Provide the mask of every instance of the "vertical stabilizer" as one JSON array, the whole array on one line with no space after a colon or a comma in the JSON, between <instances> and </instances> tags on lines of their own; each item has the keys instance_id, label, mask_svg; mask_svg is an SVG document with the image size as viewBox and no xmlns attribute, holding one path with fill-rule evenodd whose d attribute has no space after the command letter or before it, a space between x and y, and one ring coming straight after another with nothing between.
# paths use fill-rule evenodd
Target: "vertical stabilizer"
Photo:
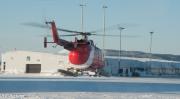
<instances>
[{"instance_id":1,"label":"vertical stabilizer","mask_svg":"<svg viewBox=\"0 0 180 99\"><path fill-rule=\"evenodd\" d=\"M54 21L50 22L46 22L46 24L50 24L51 26L52 34L54 42L54 43L58 43L59 41L58 33L57 30L56 25Z\"/></svg>"}]
</instances>

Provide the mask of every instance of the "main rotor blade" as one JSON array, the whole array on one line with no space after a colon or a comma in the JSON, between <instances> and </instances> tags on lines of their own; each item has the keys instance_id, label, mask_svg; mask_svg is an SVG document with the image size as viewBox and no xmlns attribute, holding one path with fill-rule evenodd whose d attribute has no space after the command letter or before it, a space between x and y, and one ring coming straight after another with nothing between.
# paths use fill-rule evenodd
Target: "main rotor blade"
<instances>
[{"instance_id":1,"label":"main rotor blade","mask_svg":"<svg viewBox=\"0 0 180 99\"><path fill-rule=\"evenodd\" d=\"M70 35L66 34L68 35L64 34L66 35L63 34L61 35L59 35L59 37L63 37L72 36L77 36L81 34L68 34ZM47 35L45 36L52 37L52 35L51 35Z\"/></svg>"},{"instance_id":2,"label":"main rotor blade","mask_svg":"<svg viewBox=\"0 0 180 99\"><path fill-rule=\"evenodd\" d=\"M30 26L34 27L45 28L50 28L50 26L37 23L32 22L30 23L23 23L22 25Z\"/></svg>"},{"instance_id":3,"label":"main rotor blade","mask_svg":"<svg viewBox=\"0 0 180 99\"><path fill-rule=\"evenodd\" d=\"M116 37L120 37L120 35L110 35L97 34L92 34L90 35L97 36L101 36L101 37L105 36ZM134 38L139 36L133 35L121 35L123 37Z\"/></svg>"},{"instance_id":4,"label":"main rotor blade","mask_svg":"<svg viewBox=\"0 0 180 99\"><path fill-rule=\"evenodd\" d=\"M48 25L44 25L39 23L35 23L31 22L32 23L23 23L23 25L36 27L43 28L47 28L51 29L52 28ZM57 28L58 31L64 31L62 32L72 33L83 34L83 32L82 32L71 30L61 28Z\"/></svg>"},{"instance_id":5,"label":"main rotor blade","mask_svg":"<svg viewBox=\"0 0 180 99\"><path fill-rule=\"evenodd\" d=\"M92 36L90 35L101 36L109 36L114 37L118 37L121 35L110 35L96 34L95 33L104 31L102 30L104 29L100 29L95 31L87 32L83 32L77 31L66 29L61 28L57 28L58 31L61 31L69 33L74 33L71 35L63 35L66 36L72 36L83 35ZM36 23L30 22L32 23L25 23L22 25L33 26L34 27L47 28L51 29L52 28L48 25L45 25L37 23ZM117 28L121 25L119 24L115 25L113 25L106 28L106 30L112 30L119 29ZM126 35L126 37L135 37L137 36L130 35ZM63 36L62 34L61 36Z\"/></svg>"},{"instance_id":6,"label":"main rotor blade","mask_svg":"<svg viewBox=\"0 0 180 99\"><path fill-rule=\"evenodd\" d=\"M105 27L106 32L107 31L109 31L117 29L117 25L111 25L113 26ZM103 32L105 30L103 29L98 29L96 30L88 32L90 33L94 33Z\"/></svg>"},{"instance_id":7,"label":"main rotor blade","mask_svg":"<svg viewBox=\"0 0 180 99\"><path fill-rule=\"evenodd\" d=\"M82 32L71 30L59 28L56 29L59 31L60 31L72 33L82 34L84 32Z\"/></svg>"},{"instance_id":8,"label":"main rotor blade","mask_svg":"<svg viewBox=\"0 0 180 99\"><path fill-rule=\"evenodd\" d=\"M135 27L139 26L137 25L139 24L126 23L122 23L120 24L111 25L107 27L105 27L106 32L107 31L117 30L119 27L129 28L132 27L130 28ZM104 30L102 27L101 29L93 30L95 31L91 31L88 33L94 33L103 32Z\"/></svg>"}]
</instances>

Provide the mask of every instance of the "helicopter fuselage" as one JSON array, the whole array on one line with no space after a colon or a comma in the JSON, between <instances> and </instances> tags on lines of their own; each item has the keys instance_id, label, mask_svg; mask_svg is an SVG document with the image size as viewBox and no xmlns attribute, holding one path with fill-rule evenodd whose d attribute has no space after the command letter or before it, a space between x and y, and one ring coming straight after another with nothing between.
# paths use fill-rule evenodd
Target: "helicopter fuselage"
<instances>
[{"instance_id":1,"label":"helicopter fuselage","mask_svg":"<svg viewBox=\"0 0 180 99\"><path fill-rule=\"evenodd\" d=\"M84 34L82 35L85 35L85 39L77 40L77 38L76 37L74 42L67 41L63 39L60 39L58 34L56 26L54 21L50 22L46 22L46 24L50 24L51 26L52 33L53 39L54 40L53 43L55 43L60 46L61 46L65 47L63 48L70 51L69 54L68 58L70 63L72 64L69 66L75 69L86 69L91 68L89 69L94 69L94 70L102 68L104 65L103 56L102 52L99 48L95 46L92 40L88 40L87 37L88 36ZM45 37L44 45L46 45L45 47L47 46L46 43L48 43L46 38Z\"/></svg>"}]
</instances>

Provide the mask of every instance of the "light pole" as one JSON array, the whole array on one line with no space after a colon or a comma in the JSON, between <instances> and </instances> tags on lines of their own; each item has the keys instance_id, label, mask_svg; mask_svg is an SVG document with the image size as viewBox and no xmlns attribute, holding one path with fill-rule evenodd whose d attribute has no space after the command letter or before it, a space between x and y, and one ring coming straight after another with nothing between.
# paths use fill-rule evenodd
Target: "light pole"
<instances>
[{"instance_id":1,"label":"light pole","mask_svg":"<svg viewBox=\"0 0 180 99\"><path fill-rule=\"evenodd\" d=\"M106 25L105 27L106 24L105 19L106 19L105 15L107 14L105 13L106 11L107 6L103 5L103 59L104 61L105 51L105 40L106 30L105 29Z\"/></svg>"},{"instance_id":2,"label":"light pole","mask_svg":"<svg viewBox=\"0 0 180 99\"><path fill-rule=\"evenodd\" d=\"M151 68L152 63L151 65L152 57L152 37L154 32L150 32L150 42L149 49L150 47L149 51L150 49L149 60L149 72Z\"/></svg>"},{"instance_id":3,"label":"light pole","mask_svg":"<svg viewBox=\"0 0 180 99\"><path fill-rule=\"evenodd\" d=\"M84 31L84 5L85 7L83 0L82 0L80 5L81 9L81 27L83 33Z\"/></svg>"},{"instance_id":4,"label":"light pole","mask_svg":"<svg viewBox=\"0 0 180 99\"><path fill-rule=\"evenodd\" d=\"M121 61L121 38L122 30L126 28L120 27L118 28L120 32L120 40L119 53L119 65L118 72L120 75L120 71Z\"/></svg>"}]
</instances>

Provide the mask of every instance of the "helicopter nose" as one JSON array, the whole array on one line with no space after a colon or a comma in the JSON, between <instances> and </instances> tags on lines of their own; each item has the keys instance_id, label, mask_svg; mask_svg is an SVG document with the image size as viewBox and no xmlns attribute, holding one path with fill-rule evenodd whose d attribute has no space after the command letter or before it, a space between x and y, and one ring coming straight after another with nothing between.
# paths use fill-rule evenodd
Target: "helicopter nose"
<instances>
[{"instance_id":1,"label":"helicopter nose","mask_svg":"<svg viewBox=\"0 0 180 99\"><path fill-rule=\"evenodd\" d=\"M86 49L88 48L79 48L81 49L76 49L70 52L69 55L69 60L72 64L79 65L86 63L87 59L88 61L89 55L89 50Z\"/></svg>"}]
</instances>

